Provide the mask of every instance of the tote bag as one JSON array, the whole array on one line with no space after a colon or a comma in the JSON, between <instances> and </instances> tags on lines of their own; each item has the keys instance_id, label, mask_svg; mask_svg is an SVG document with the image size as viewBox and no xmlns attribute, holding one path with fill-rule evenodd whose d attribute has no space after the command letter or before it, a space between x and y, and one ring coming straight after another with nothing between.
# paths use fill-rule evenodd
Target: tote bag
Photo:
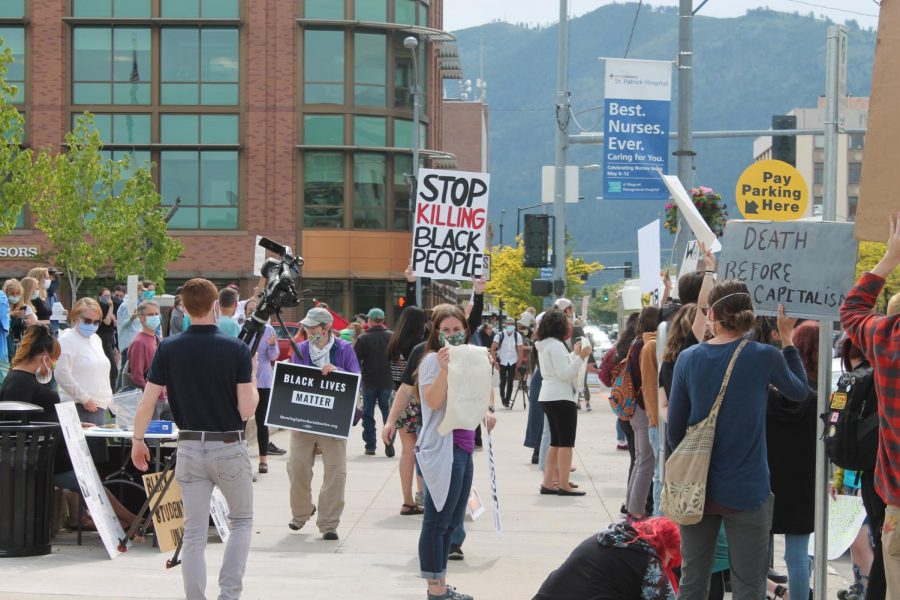
<instances>
[{"instance_id":1,"label":"tote bag","mask_svg":"<svg viewBox=\"0 0 900 600\"><path fill-rule=\"evenodd\" d=\"M666 462L663 487L660 500L662 513L671 520L680 525L694 525L702 520L704 512L708 472L713 444L717 419L733 368L740 353L748 342L743 339L734 352L727 367L719 392L707 417L696 424L688 428L685 436Z\"/></svg>"}]
</instances>

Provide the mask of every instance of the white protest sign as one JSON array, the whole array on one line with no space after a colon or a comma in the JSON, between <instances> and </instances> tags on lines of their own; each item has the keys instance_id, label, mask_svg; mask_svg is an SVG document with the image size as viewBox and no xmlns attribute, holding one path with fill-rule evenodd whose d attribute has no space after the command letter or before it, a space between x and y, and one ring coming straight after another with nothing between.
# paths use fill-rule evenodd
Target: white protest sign
<instances>
[{"instance_id":1,"label":"white protest sign","mask_svg":"<svg viewBox=\"0 0 900 600\"><path fill-rule=\"evenodd\" d=\"M455 280L467 280L482 276L483 272L488 213L490 174L444 170L420 169L416 195L416 208L414 224L412 258L413 271L416 276Z\"/></svg>"},{"instance_id":2,"label":"white protest sign","mask_svg":"<svg viewBox=\"0 0 900 600\"><path fill-rule=\"evenodd\" d=\"M92 459L74 402L62 402L55 406L72 465L83 497L97 530L110 558L114 559L121 554L118 549L119 542L127 537L111 506Z\"/></svg>"},{"instance_id":3,"label":"white protest sign","mask_svg":"<svg viewBox=\"0 0 900 600\"><path fill-rule=\"evenodd\" d=\"M684 218L697 240L701 241L714 252L718 252L722 248L715 234L704 220L677 176L664 175L660 170L659 174L676 203L681 216Z\"/></svg>"},{"instance_id":4,"label":"white protest sign","mask_svg":"<svg viewBox=\"0 0 900 600\"><path fill-rule=\"evenodd\" d=\"M256 245L254 249L254 256L253 275L257 276L261 275L261 270L266 258L266 249L259 245L259 243L263 236L256 235Z\"/></svg>"},{"instance_id":5,"label":"white protest sign","mask_svg":"<svg viewBox=\"0 0 900 600\"><path fill-rule=\"evenodd\" d=\"M861 498L856 496L838 495L835 500L828 503L827 556L828 560L835 560L839 558L848 550L855 539L864 523L866 516L865 509ZM808 549L808 555L815 556L815 532L810 537Z\"/></svg>"},{"instance_id":6,"label":"white protest sign","mask_svg":"<svg viewBox=\"0 0 900 600\"><path fill-rule=\"evenodd\" d=\"M485 431L487 431L488 455L489 478L491 486L491 491L494 522L494 527L498 537L502 538L503 532L501 514L497 488L496 469L491 432L485 427Z\"/></svg>"},{"instance_id":7,"label":"white protest sign","mask_svg":"<svg viewBox=\"0 0 900 600\"><path fill-rule=\"evenodd\" d=\"M230 530L228 522L228 515L229 511L226 499L218 487L214 487L210 502L210 511L215 527L222 542L227 542L230 534Z\"/></svg>"},{"instance_id":8,"label":"white protest sign","mask_svg":"<svg viewBox=\"0 0 900 600\"><path fill-rule=\"evenodd\" d=\"M661 269L660 248L659 221L658 219L638 230L639 271L640 281L640 288L642 293L655 292L660 286L660 273Z\"/></svg>"},{"instance_id":9,"label":"white protest sign","mask_svg":"<svg viewBox=\"0 0 900 600\"><path fill-rule=\"evenodd\" d=\"M138 303L138 275L128 275L126 283L127 304L129 315L134 315L136 311Z\"/></svg>"},{"instance_id":10,"label":"white protest sign","mask_svg":"<svg viewBox=\"0 0 900 600\"><path fill-rule=\"evenodd\" d=\"M580 314L582 320L586 322L589 308L590 297L585 295L582 299L582 304Z\"/></svg>"},{"instance_id":11,"label":"white protest sign","mask_svg":"<svg viewBox=\"0 0 900 600\"><path fill-rule=\"evenodd\" d=\"M697 240L690 240L685 248L685 252L679 267L678 278L679 278L691 272L696 271L700 256L700 250Z\"/></svg>"}]
</instances>

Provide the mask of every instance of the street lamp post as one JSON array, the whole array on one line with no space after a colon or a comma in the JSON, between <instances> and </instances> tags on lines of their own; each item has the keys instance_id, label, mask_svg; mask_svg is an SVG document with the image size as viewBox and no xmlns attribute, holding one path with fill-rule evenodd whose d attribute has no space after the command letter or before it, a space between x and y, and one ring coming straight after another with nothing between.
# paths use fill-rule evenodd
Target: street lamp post
<instances>
[{"instance_id":1,"label":"street lamp post","mask_svg":"<svg viewBox=\"0 0 900 600\"><path fill-rule=\"evenodd\" d=\"M499 244L502 248L503 244L503 223L506 211L507 210L501 210L501 215L499 225L499 229L500 233L499 238Z\"/></svg>"},{"instance_id":2,"label":"street lamp post","mask_svg":"<svg viewBox=\"0 0 900 600\"><path fill-rule=\"evenodd\" d=\"M414 84L412 89L413 101L413 158L413 179L412 192L409 203L410 222L412 227L415 210L414 202L418 180L419 170L420 130L419 123L420 117L419 113L420 109L419 94L420 96L418 61L417 57L418 39L413 36L409 36L404 39L404 46L409 49L412 57L414 75L413 80ZM422 287L421 282L417 277L416 284L416 300L417 306L422 307Z\"/></svg>"}]
</instances>

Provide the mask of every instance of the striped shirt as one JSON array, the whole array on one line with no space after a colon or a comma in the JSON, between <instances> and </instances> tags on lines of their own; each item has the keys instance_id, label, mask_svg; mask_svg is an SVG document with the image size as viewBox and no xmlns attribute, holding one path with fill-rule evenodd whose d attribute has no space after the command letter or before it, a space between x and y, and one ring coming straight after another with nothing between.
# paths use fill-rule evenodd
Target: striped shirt
<instances>
[{"instance_id":1,"label":"striped shirt","mask_svg":"<svg viewBox=\"0 0 900 600\"><path fill-rule=\"evenodd\" d=\"M872 311L878 296L885 284L885 280L871 273L864 273L841 307L841 322L854 344L863 351L874 369L879 415L879 443L875 477L876 490L887 505L900 506L900 314L887 317L876 315Z\"/></svg>"}]
</instances>

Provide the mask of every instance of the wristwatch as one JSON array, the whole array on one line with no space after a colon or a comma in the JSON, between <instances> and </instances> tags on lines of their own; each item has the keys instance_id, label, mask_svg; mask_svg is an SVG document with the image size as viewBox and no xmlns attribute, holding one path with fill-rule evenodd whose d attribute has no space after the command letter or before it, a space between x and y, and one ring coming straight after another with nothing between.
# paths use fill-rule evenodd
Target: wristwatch
<instances>
[{"instance_id":1,"label":"wristwatch","mask_svg":"<svg viewBox=\"0 0 900 600\"><path fill-rule=\"evenodd\" d=\"M495 414L495 408L493 406L489 406L488 409L489 412L493 414L494 412Z\"/></svg>"}]
</instances>

